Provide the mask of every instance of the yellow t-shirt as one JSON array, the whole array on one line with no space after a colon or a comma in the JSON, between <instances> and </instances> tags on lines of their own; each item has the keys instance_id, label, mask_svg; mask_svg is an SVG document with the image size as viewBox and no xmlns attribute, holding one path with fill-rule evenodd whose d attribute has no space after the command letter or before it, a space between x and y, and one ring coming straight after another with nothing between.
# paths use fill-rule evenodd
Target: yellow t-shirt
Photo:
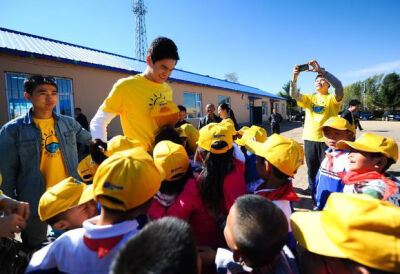
<instances>
[{"instance_id":1,"label":"yellow t-shirt","mask_svg":"<svg viewBox=\"0 0 400 274\"><path fill-rule=\"evenodd\" d=\"M44 119L38 119L34 118L33 120L35 124L41 131L42 138L41 147L40 170L45 179L46 185L46 189L50 188L62 180L68 177L68 172L61 152L59 146L58 139L56 135L54 124L54 118Z\"/></svg>"},{"instance_id":2,"label":"yellow t-shirt","mask_svg":"<svg viewBox=\"0 0 400 274\"><path fill-rule=\"evenodd\" d=\"M120 115L121 122L124 135L131 138L136 139L143 143L148 151L152 150L154 141L155 133L158 128L156 122L150 117L150 111L158 100L167 100L172 101L172 88L165 83L161 84L148 80L142 75L129 76L131 77L121 79L115 83L110 93L101 106L100 109L106 112Z\"/></svg>"},{"instance_id":3,"label":"yellow t-shirt","mask_svg":"<svg viewBox=\"0 0 400 274\"><path fill-rule=\"evenodd\" d=\"M322 132L317 129L329 118L333 116L337 116L341 105L342 101L338 102L337 101L333 93L324 95L319 93L315 94L307 95L302 94L302 101L297 101L297 105L305 109L305 120L303 132L303 139L306 140L318 142L324 142Z\"/></svg>"}]
</instances>

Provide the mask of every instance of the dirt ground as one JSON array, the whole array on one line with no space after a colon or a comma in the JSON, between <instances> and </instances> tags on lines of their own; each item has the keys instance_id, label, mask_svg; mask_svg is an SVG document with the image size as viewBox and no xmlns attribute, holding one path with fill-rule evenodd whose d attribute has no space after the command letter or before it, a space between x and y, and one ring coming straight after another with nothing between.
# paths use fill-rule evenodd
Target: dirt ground
<instances>
[{"instance_id":1,"label":"dirt ground","mask_svg":"<svg viewBox=\"0 0 400 274\"><path fill-rule=\"evenodd\" d=\"M400 141L400 122L396 121L360 121L364 131L357 130L357 137L363 132L370 132L392 138L394 138L399 145ZM313 208L311 197L298 193L306 189L308 185L307 176L307 169L306 165L302 165L299 169L295 177L294 182L294 188L301 198L299 202L294 204L296 209L303 209L305 210ZM281 134L286 137L296 139L302 146L304 143L302 139L302 133L303 129L300 122L288 122L281 125ZM399 162L393 165L392 165L389 171L396 176L400 176L400 164Z\"/></svg>"}]
</instances>

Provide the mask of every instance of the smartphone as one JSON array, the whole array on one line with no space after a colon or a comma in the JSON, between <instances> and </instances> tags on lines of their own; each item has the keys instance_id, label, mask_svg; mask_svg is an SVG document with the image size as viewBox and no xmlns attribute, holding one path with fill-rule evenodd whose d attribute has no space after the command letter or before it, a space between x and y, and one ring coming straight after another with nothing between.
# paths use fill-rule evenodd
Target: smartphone
<instances>
[{"instance_id":1,"label":"smartphone","mask_svg":"<svg viewBox=\"0 0 400 274\"><path fill-rule=\"evenodd\" d=\"M307 64L303 64L298 66L299 67L299 71L308 71L309 69L309 65Z\"/></svg>"}]
</instances>

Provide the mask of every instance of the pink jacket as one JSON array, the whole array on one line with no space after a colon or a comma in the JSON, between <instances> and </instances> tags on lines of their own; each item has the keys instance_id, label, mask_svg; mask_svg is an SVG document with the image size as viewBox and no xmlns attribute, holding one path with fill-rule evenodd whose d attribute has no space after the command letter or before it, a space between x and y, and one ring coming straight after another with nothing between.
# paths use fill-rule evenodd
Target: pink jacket
<instances>
[{"instance_id":1,"label":"pink jacket","mask_svg":"<svg viewBox=\"0 0 400 274\"><path fill-rule=\"evenodd\" d=\"M202 201L200 193L196 181L190 179L186 184L182 192L178 197L174 204L167 210L165 216L174 216L188 221L192 228L196 241L197 245L205 245L215 248L223 245L224 241L222 235L218 231L217 225L213 218L208 214L207 210ZM223 210L223 213L228 213L236 198L246 193L244 174L244 164L236 159L234 161L234 169L225 178L223 188L225 203Z\"/></svg>"}]
</instances>

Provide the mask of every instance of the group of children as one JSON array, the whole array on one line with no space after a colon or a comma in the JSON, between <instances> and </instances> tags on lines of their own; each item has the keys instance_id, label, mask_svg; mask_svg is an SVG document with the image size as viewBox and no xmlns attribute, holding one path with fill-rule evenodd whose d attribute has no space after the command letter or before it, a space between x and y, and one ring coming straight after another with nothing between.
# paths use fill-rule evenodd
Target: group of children
<instances>
[{"instance_id":1,"label":"group of children","mask_svg":"<svg viewBox=\"0 0 400 274\"><path fill-rule=\"evenodd\" d=\"M64 273L306 273L348 273L335 271L335 264L349 271L355 267L393 272L400 272L399 245L400 231L397 184L385 172L398 158L398 148L394 140L366 132L354 141L354 130L344 118L330 117L320 129L329 148L317 176L315 198L318 212L293 212L292 202L299 200L292 185L292 179L304 160L304 149L297 142L277 134L268 137L264 129L257 126L246 127L237 132L233 122L228 118L219 123L210 123L198 131L189 123L175 129L165 122L155 138L153 153L148 152L140 141L123 136L116 136L106 143L97 139L90 143L90 155L79 163L78 172L86 184L70 177L48 189L41 198L39 204L39 217L52 227L54 241L33 254L26 273L35 273L57 271ZM379 240L393 241L391 250L386 251L392 256L379 255L377 259L372 256ZM393 204L380 200L390 200Z\"/></svg>"}]
</instances>

